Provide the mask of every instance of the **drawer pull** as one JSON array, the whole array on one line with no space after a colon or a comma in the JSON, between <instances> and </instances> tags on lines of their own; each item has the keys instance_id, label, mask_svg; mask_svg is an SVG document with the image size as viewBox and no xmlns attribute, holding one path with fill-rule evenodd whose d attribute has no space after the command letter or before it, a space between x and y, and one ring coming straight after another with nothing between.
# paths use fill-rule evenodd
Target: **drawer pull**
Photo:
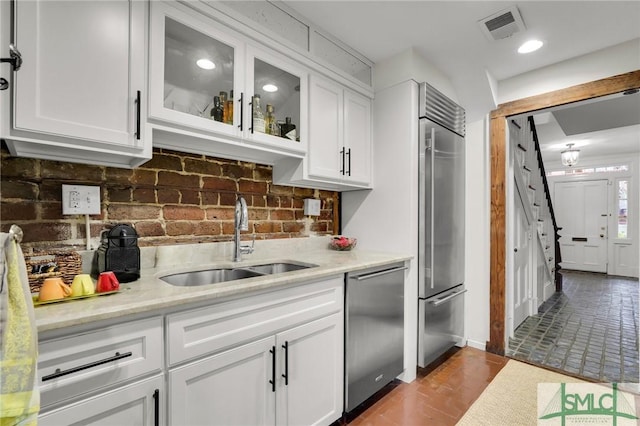
<instances>
[{"instance_id":1,"label":"drawer pull","mask_svg":"<svg viewBox=\"0 0 640 426\"><path fill-rule=\"evenodd\" d=\"M58 368L55 372L49 375L41 377L43 382L80 371L121 359L132 356L132 352L122 353L116 352L114 356L101 360L86 364L63 371Z\"/></svg>"}]
</instances>

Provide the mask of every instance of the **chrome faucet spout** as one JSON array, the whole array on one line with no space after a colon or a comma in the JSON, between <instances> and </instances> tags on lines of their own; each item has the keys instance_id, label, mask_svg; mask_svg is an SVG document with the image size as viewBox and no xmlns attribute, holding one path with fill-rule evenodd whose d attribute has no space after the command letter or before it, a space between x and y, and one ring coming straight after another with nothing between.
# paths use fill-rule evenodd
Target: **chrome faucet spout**
<instances>
[{"instance_id":1,"label":"chrome faucet spout","mask_svg":"<svg viewBox=\"0 0 640 426\"><path fill-rule=\"evenodd\" d=\"M234 227L234 254L233 261L236 262L240 261L242 254L249 254L253 252L255 241L255 234L253 238L253 244L250 246L241 245L240 238L240 231L248 231L248 210L246 202L242 196L238 196L235 206Z\"/></svg>"}]
</instances>

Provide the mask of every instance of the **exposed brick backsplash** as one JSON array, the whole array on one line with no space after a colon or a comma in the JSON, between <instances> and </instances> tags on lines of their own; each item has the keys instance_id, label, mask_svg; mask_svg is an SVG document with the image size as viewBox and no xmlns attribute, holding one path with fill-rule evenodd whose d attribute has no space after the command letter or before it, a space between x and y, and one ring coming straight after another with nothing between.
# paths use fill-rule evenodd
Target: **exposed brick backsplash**
<instances>
[{"instance_id":1,"label":"exposed brick backsplash","mask_svg":"<svg viewBox=\"0 0 640 426\"><path fill-rule=\"evenodd\" d=\"M333 234L338 228L337 222L338 196L337 192L276 185L272 181L272 167L263 165L158 149L154 150L153 159L133 170L44 160L12 157L3 142L0 152L2 164L0 170L0 228L5 233L12 223L19 225L24 231L23 246L29 248L74 247L83 248L85 243L85 220L83 215L62 215L61 184L99 185L101 189L101 214L90 216L91 236L96 244L101 231L117 223L133 224L140 237L140 246L203 242L227 241L233 239L235 202L237 194L245 197L249 208L249 232L243 232L243 240L255 234L257 239L267 239L300 237L310 234ZM306 197L321 199L321 213L319 217L307 218L303 215L303 201Z\"/></svg>"}]
</instances>

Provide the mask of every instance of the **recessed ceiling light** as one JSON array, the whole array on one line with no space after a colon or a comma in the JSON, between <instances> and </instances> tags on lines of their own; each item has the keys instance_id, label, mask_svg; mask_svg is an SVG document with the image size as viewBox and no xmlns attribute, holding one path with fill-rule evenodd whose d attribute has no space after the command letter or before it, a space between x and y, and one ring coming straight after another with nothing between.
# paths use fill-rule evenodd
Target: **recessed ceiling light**
<instances>
[{"instance_id":1,"label":"recessed ceiling light","mask_svg":"<svg viewBox=\"0 0 640 426\"><path fill-rule=\"evenodd\" d=\"M206 70L210 70L215 68L215 63L208 59L204 58L200 59L199 58L196 62L197 66L201 68Z\"/></svg>"},{"instance_id":2,"label":"recessed ceiling light","mask_svg":"<svg viewBox=\"0 0 640 426\"><path fill-rule=\"evenodd\" d=\"M267 84L263 86L262 89L267 92L276 92L278 89L278 87L272 84Z\"/></svg>"},{"instance_id":3,"label":"recessed ceiling light","mask_svg":"<svg viewBox=\"0 0 640 426\"><path fill-rule=\"evenodd\" d=\"M530 40L522 44L518 49L518 53L519 53L523 54L532 52L537 50L542 47L543 43L542 41L536 40Z\"/></svg>"}]
</instances>

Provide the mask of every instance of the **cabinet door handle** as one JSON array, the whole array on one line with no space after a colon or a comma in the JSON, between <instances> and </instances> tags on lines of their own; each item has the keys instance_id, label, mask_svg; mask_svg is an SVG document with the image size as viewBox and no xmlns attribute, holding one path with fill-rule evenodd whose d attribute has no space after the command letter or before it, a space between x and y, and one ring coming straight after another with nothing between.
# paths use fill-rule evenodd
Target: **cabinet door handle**
<instances>
[{"instance_id":1,"label":"cabinet door handle","mask_svg":"<svg viewBox=\"0 0 640 426\"><path fill-rule=\"evenodd\" d=\"M345 173L345 150L343 147L340 151L341 157L341 165L340 174L344 175Z\"/></svg>"},{"instance_id":2,"label":"cabinet door handle","mask_svg":"<svg viewBox=\"0 0 640 426\"><path fill-rule=\"evenodd\" d=\"M240 102L240 122L239 127L242 132L243 128L243 92L241 92L240 97L239 104Z\"/></svg>"},{"instance_id":3,"label":"cabinet door handle","mask_svg":"<svg viewBox=\"0 0 640 426\"><path fill-rule=\"evenodd\" d=\"M272 386L272 392L276 392L276 380L275 376L276 364L276 347L274 346L273 345L269 352L272 354L272 379L268 381Z\"/></svg>"},{"instance_id":4,"label":"cabinet door handle","mask_svg":"<svg viewBox=\"0 0 640 426\"><path fill-rule=\"evenodd\" d=\"M42 382L46 381L87 369L121 359L132 356L132 352L122 353L116 352L114 356L101 360L86 364L63 371L58 368L55 372L49 375L42 377Z\"/></svg>"},{"instance_id":5,"label":"cabinet door handle","mask_svg":"<svg viewBox=\"0 0 640 426\"><path fill-rule=\"evenodd\" d=\"M155 389L154 394L153 392L154 404L154 426L159 426L160 423L159 416L160 401L159 400L159 389Z\"/></svg>"},{"instance_id":6,"label":"cabinet door handle","mask_svg":"<svg viewBox=\"0 0 640 426\"><path fill-rule=\"evenodd\" d=\"M349 148L346 155L347 155L348 163L348 171L345 173L349 176L351 176L351 149Z\"/></svg>"},{"instance_id":7,"label":"cabinet door handle","mask_svg":"<svg viewBox=\"0 0 640 426\"><path fill-rule=\"evenodd\" d=\"M136 140L140 140L140 136L141 116L141 92L142 91L138 90L136 96L136 130L135 134Z\"/></svg>"},{"instance_id":8,"label":"cabinet door handle","mask_svg":"<svg viewBox=\"0 0 640 426\"><path fill-rule=\"evenodd\" d=\"M285 380L285 385L288 385L288 373L289 375L288 368L288 341L284 341L286 342L282 345L282 349L283 347L285 351L285 371L283 375L282 373L282 376Z\"/></svg>"},{"instance_id":9,"label":"cabinet door handle","mask_svg":"<svg viewBox=\"0 0 640 426\"><path fill-rule=\"evenodd\" d=\"M252 135L254 132L254 122L253 107L254 109L253 100L253 96L251 102L249 102L249 105L251 105L251 122L250 120L251 125L250 130Z\"/></svg>"}]
</instances>

